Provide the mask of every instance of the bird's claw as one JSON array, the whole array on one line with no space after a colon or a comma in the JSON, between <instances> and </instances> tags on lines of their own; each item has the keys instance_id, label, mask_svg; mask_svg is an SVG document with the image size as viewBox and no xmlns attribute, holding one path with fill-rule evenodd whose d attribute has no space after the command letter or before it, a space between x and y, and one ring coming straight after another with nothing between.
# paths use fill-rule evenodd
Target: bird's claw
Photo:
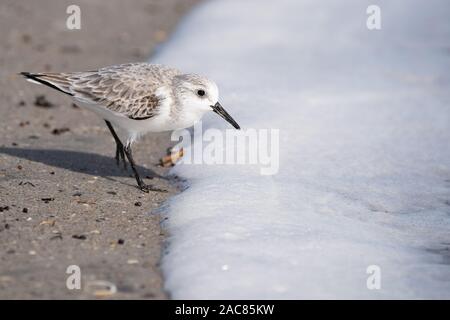
<instances>
[{"instance_id":1,"label":"bird's claw","mask_svg":"<svg viewBox=\"0 0 450 320\"><path fill-rule=\"evenodd\" d=\"M139 184L139 189L144 192L147 193L151 192L149 191L160 192L169 192L166 190L160 189L144 183L143 182Z\"/></svg>"}]
</instances>

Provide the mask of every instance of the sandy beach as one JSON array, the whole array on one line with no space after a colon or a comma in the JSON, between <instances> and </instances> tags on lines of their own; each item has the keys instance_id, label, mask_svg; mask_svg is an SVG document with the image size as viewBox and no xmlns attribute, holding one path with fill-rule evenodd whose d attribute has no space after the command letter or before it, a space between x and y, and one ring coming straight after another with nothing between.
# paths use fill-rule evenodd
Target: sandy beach
<instances>
[{"instance_id":1,"label":"sandy beach","mask_svg":"<svg viewBox=\"0 0 450 320\"><path fill-rule=\"evenodd\" d=\"M89 70L112 64L147 60L157 45L165 41L181 17L199 0L138 0L130 2L118 1L78 1L81 11L81 30L66 29L67 7L72 1L42 1L4 0L0 6L0 40L2 47L0 60L0 299L87 299L100 298L135 299L163 299L167 297L163 290L159 266L163 234L160 228L160 217L149 213L178 190L163 176L167 170L156 165L171 144L169 134L150 135L135 145L135 157L146 182L166 191L145 193L138 190L130 171L126 172L115 166L115 144L103 121L88 111L76 107L69 98L51 89L29 83L16 74L21 71L76 71ZM78 265L81 271L82 286L80 290L68 290L66 286L67 267L71 265ZM104 289L105 282L117 289L116 294Z\"/></svg>"}]
</instances>

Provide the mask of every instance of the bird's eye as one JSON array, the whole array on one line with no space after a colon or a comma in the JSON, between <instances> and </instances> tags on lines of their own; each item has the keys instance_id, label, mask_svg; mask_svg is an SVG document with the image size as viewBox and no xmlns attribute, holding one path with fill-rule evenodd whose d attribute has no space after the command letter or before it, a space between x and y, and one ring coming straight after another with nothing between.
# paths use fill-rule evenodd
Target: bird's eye
<instances>
[{"instance_id":1,"label":"bird's eye","mask_svg":"<svg viewBox=\"0 0 450 320\"><path fill-rule=\"evenodd\" d=\"M205 95L205 91L201 89L197 91L198 96L202 97L203 96Z\"/></svg>"}]
</instances>

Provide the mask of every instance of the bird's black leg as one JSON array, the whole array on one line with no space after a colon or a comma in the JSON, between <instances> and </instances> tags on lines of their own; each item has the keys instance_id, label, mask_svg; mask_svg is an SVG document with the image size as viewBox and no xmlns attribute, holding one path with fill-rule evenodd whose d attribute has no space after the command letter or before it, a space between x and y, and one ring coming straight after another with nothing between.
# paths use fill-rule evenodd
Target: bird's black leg
<instances>
[{"instance_id":1,"label":"bird's black leg","mask_svg":"<svg viewBox=\"0 0 450 320\"><path fill-rule=\"evenodd\" d=\"M128 142L124 148L124 151L127 157L131 167L136 179L138 185L141 190L145 192L154 191L165 192L165 190L163 190L156 188L152 188L152 186L145 184L139 175L139 174L136 168L136 164L135 163L132 155L131 144L129 143Z\"/></svg>"},{"instance_id":2,"label":"bird's black leg","mask_svg":"<svg viewBox=\"0 0 450 320\"><path fill-rule=\"evenodd\" d=\"M120 140L114 129L111 124L108 120L104 120L109 129L116 143L116 155L115 157L117 165L120 166L120 162L122 159L124 167L125 171L127 168L127 166L124 151L124 146Z\"/></svg>"}]
</instances>

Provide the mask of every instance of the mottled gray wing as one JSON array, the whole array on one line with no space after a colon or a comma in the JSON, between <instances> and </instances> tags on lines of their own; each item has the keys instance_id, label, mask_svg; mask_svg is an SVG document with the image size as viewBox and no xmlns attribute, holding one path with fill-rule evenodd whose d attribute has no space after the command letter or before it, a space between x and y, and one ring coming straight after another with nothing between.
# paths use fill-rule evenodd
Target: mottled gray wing
<instances>
[{"instance_id":1,"label":"mottled gray wing","mask_svg":"<svg viewBox=\"0 0 450 320\"><path fill-rule=\"evenodd\" d=\"M156 94L156 90L163 86L171 84L171 80L174 75L179 74L178 70L158 65L154 65L142 63L129 64L107 67L95 71L66 73L56 73L34 74L36 81L49 85L57 89L73 96L78 100L91 104L95 104L121 114L131 119L139 120L148 119L158 114L163 97Z\"/></svg>"}]
</instances>

